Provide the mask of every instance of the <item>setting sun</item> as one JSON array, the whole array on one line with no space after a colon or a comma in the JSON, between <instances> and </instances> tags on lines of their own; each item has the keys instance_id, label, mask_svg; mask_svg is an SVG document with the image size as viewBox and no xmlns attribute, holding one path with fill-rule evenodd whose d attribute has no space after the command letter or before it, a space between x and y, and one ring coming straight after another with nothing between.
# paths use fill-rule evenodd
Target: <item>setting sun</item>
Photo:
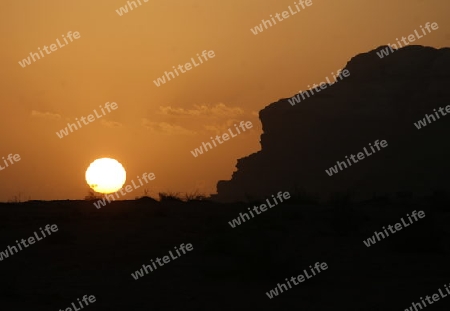
<instances>
[{"instance_id":1,"label":"setting sun","mask_svg":"<svg viewBox=\"0 0 450 311\"><path fill-rule=\"evenodd\" d=\"M111 193L118 191L122 187L126 180L126 172L124 168L121 163L114 159L108 158L100 158L91 163L87 170L85 175L86 181L91 188L98 193L102 193L106 194Z\"/></svg>"}]
</instances>

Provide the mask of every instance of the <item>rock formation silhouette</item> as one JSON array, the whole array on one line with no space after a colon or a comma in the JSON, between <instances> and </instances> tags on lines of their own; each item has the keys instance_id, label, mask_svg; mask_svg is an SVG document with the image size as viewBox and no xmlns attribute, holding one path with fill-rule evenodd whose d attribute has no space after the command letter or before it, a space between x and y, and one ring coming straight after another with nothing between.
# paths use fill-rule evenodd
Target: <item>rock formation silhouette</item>
<instances>
[{"instance_id":1,"label":"rock formation silhouette","mask_svg":"<svg viewBox=\"0 0 450 311\"><path fill-rule=\"evenodd\" d=\"M400 192L425 193L435 190L447 190L450 184L448 180L450 152L446 137L450 132L450 116L444 116L419 130L413 124L425 118L425 114L434 114L433 110L450 105L450 48L438 49L420 46L406 46L381 59L376 53L387 47L382 47L353 57L344 68L351 72L349 76L293 106L284 98L264 108L259 114L263 130L261 137L261 150L237 161L237 171L233 173L231 180L217 182L217 193L212 199L223 201L235 201L250 198L266 198L277 192L292 189L296 187L324 198L332 194L350 191L360 198L371 197L375 194ZM378 139L388 141L387 147L330 177L324 171L352 154L356 154Z\"/></svg>"}]
</instances>

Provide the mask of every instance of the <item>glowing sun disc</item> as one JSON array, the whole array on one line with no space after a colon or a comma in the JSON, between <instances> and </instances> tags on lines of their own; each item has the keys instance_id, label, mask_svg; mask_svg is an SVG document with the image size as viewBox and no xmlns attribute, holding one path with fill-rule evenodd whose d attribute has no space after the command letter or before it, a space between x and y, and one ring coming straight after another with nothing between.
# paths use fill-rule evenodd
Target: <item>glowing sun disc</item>
<instances>
[{"instance_id":1,"label":"glowing sun disc","mask_svg":"<svg viewBox=\"0 0 450 311\"><path fill-rule=\"evenodd\" d=\"M85 176L86 181L90 187L96 192L106 194L115 192L121 189L126 180L126 172L124 168L121 163L114 159L108 158L100 158L91 163L86 171Z\"/></svg>"}]
</instances>

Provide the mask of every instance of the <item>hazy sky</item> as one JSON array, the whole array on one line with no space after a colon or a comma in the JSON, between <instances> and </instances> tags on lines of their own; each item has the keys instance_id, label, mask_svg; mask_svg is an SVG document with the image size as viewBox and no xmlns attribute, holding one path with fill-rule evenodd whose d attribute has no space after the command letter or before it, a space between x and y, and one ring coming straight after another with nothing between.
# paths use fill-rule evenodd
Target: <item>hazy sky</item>
<instances>
[{"instance_id":1,"label":"hazy sky","mask_svg":"<svg viewBox=\"0 0 450 311\"><path fill-rule=\"evenodd\" d=\"M250 29L260 24L261 20L294 7L294 0L169 1L149 0L120 17L115 11L128 3L122 0L34 1L15 0L0 3L0 15L2 56L0 62L2 69L0 99L0 158L11 154L20 154L21 160L0 171L0 201L6 201L21 192L23 197L34 199L82 199L87 193L84 171L95 158L108 157L117 159L127 169L128 181L145 172L153 172L156 177L147 187L153 196L159 191L215 193L217 181L231 178L237 160L260 149L261 124L258 118L258 111L278 99L292 96L309 84L319 83L342 67L354 56L388 43L395 43L394 38L408 35L427 22L438 22L439 29L413 43L441 48L450 45L450 2L439 0L321 1L313 0L313 5L254 36ZM210 136L224 133L236 121L252 121L252 129L195 158L190 151L209 140ZM158 87L152 82L175 66L186 63L204 50L214 50L215 57ZM107 102L117 102L118 109L60 139L55 134L77 118L86 117ZM55 43L70 31L79 31L81 37L23 68L17 63L39 49ZM144 194L141 188L129 194L128 199Z\"/></svg>"}]
</instances>

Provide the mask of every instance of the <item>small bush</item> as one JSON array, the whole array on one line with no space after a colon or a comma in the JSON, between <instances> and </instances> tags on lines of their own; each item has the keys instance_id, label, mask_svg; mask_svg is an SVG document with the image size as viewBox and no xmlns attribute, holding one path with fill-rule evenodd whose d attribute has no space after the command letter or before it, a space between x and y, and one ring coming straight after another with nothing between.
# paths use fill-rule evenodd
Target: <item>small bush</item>
<instances>
[{"instance_id":1,"label":"small bush","mask_svg":"<svg viewBox=\"0 0 450 311\"><path fill-rule=\"evenodd\" d=\"M199 201L206 200L207 198L204 194L200 194L198 190L195 191L191 193L186 193L184 198L186 202L187 201Z\"/></svg>"},{"instance_id":2,"label":"small bush","mask_svg":"<svg viewBox=\"0 0 450 311\"><path fill-rule=\"evenodd\" d=\"M161 202L183 202L182 198L180 197L180 193L178 192L160 192L158 193L160 201Z\"/></svg>"}]
</instances>

